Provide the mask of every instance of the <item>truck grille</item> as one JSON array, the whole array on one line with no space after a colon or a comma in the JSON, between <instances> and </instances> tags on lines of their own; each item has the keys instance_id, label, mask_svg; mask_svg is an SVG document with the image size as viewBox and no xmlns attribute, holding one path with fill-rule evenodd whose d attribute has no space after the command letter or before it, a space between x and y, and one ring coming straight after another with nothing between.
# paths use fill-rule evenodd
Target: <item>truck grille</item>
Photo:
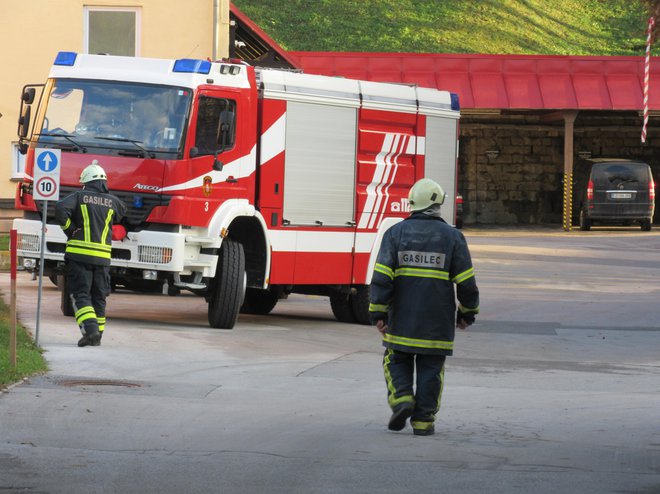
<instances>
[{"instance_id":1,"label":"truck grille","mask_svg":"<svg viewBox=\"0 0 660 494\"><path fill-rule=\"evenodd\" d=\"M144 222L155 206L165 206L169 204L171 196L159 194L141 194L132 192L118 191L111 190L110 192L121 200L127 207L127 211L126 215L131 225L138 226ZM55 201L49 201L47 211L47 221L52 224L56 224L55 217ZM64 186L60 188L60 198L63 198L75 191L81 189L78 187ZM43 205L42 201L36 201L40 219L43 209ZM28 191L31 193L31 186Z\"/></svg>"},{"instance_id":2,"label":"truck grille","mask_svg":"<svg viewBox=\"0 0 660 494\"><path fill-rule=\"evenodd\" d=\"M139 262L157 264L168 264L172 259L172 248L167 247L149 246L138 246L138 254Z\"/></svg>"},{"instance_id":3,"label":"truck grille","mask_svg":"<svg viewBox=\"0 0 660 494\"><path fill-rule=\"evenodd\" d=\"M40 239L39 235L29 234L17 234L17 249L19 250L31 252L40 252Z\"/></svg>"}]
</instances>

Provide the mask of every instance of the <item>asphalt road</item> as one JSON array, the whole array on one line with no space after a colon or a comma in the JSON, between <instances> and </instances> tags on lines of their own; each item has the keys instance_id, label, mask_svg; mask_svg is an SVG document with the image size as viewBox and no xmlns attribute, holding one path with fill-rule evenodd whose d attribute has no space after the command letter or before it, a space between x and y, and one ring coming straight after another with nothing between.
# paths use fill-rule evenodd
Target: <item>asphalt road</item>
<instances>
[{"instance_id":1,"label":"asphalt road","mask_svg":"<svg viewBox=\"0 0 660 494\"><path fill-rule=\"evenodd\" d=\"M409 426L396 434L385 429L389 417L381 368L382 348L375 328L335 323L326 298L295 296L279 304L271 316L241 316L234 331L208 329L204 299L184 295L173 297L116 292L109 300L107 333L100 348L77 348L78 328L59 313L59 292L45 279L39 337L51 370L0 395L0 492L79 493L450 493L660 493L660 233L621 228L566 233L551 230L466 230L482 295L481 312L475 325L458 335L455 356L448 360L444 394L434 437L414 437ZM35 328L37 282L19 274L18 311L24 325ZM9 275L0 274L0 288L8 301Z\"/></svg>"}]
</instances>

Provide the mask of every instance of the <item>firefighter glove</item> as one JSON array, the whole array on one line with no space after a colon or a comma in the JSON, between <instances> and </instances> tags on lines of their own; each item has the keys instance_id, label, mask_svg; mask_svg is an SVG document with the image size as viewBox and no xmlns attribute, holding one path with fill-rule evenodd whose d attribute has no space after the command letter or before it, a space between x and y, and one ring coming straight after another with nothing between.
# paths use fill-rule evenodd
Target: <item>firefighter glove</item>
<instances>
[{"instance_id":1,"label":"firefighter glove","mask_svg":"<svg viewBox=\"0 0 660 494\"><path fill-rule=\"evenodd\" d=\"M388 314L384 312L371 312L370 315L371 324L375 326L378 322L379 321L383 321L386 325L388 317Z\"/></svg>"},{"instance_id":2,"label":"firefighter glove","mask_svg":"<svg viewBox=\"0 0 660 494\"><path fill-rule=\"evenodd\" d=\"M120 224L116 224L112 226L112 240L119 241L126 237L127 232L124 226Z\"/></svg>"},{"instance_id":3,"label":"firefighter glove","mask_svg":"<svg viewBox=\"0 0 660 494\"><path fill-rule=\"evenodd\" d=\"M472 325L475 321L475 313L471 312L468 312L464 313L459 310L461 309L457 310L457 325L459 325L463 323L467 325Z\"/></svg>"}]
</instances>

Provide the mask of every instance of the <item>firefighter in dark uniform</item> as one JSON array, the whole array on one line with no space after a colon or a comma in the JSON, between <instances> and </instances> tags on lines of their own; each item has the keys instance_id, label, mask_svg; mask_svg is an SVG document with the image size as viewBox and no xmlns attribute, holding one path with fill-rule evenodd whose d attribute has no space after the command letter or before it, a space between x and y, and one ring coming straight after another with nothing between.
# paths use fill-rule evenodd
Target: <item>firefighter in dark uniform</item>
<instances>
[{"instance_id":1,"label":"firefighter in dark uniform","mask_svg":"<svg viewBox=\"0 0 660 494\"><path fill-rule=\"evenodd\" d=\"M68 239L65 253L66 271L66 287L72 298L76 321L83 335L77 346L96 346L100 344L105 325L106 297L111 290L109 269L111 258L111 243L114 223L119 223L125 215L126 207L121 200L108 192L107 177L96 159L82 171L80 178L83 189L73 193L56 203L55 210L56 218Z\"/></svg>"},{"instance_id":2,"label":"firefighter in dark uniform","mask_svg":"<svg viewBox=\"0 0 660 494\"><path fill-rule=\"evenodd\" d=\"M456 325L463 329L472 324L479 309L479 296L468 246L461 232L447 224L440 216L440 207L446 197L443 190L434 180L422 179L413 185L409 193L412 215L390 228L384 235L375 266L371 284L370 311L371 320L383 335L383 345L386 349L383 362L388 401L393 413L387 427L391 430L402 430L410 417L414 435L433 435L435 416L439 409L444 382L444 367L446 356L452 355ZM416 371L416 383L412 382ZM460 304L456 308L456 297Z\"/></svg>"}]
</instances>

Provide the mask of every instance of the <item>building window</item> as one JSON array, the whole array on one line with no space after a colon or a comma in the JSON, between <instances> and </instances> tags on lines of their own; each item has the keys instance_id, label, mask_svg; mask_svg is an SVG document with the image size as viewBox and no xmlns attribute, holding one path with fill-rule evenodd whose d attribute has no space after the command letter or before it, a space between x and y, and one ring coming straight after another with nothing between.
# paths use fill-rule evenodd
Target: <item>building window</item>
<instances>
[{"instance_id":1,"label":"building window","mask_svg":"<svg viewBox=\"0 0 660 494\"><path fill-rule=\"evenodd\" d=\"M84 49L86 53L95 54L105 54L121 56L140 56L140 35L141 13L139 8L89 7L84 7Z\"/></svg>"},{"instance_id":2,"label":"building window","mask_svg":"<svg viewBox=\"0 0 660 494\"><path fill-rule=\"evenodd\" d=\"M11 142L11 161L12 165L11 180L21 180L24 178L25 162L25 156L19 152L18 142Z\"/></svg>"}]
</instances>

